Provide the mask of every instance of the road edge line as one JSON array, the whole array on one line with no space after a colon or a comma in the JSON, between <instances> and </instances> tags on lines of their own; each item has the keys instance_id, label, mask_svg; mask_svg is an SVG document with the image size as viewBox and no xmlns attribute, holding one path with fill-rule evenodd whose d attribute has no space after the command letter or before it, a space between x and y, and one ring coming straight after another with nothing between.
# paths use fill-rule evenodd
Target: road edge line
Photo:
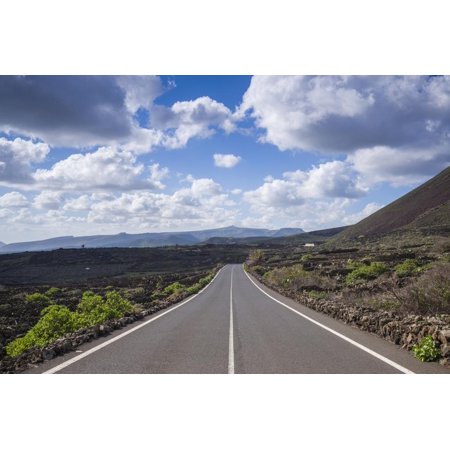
<instances>
[{"instance_id":1,"label":"road edge line","mask_svg":"<svg viewBox=\"0 0 450 450\"><path fill-rule=\"evenodd\" d=\"M235 371L234 364L234 341L233 318L233 298L232 294L233 286L233 277L234 265L231 272L230 295L230 313L229 336L229 341L228 364L228 374L235 374L234 369Z\"/></svg>"},{"instance_id":2,"label":"road edge line","mask_svg":"<svg viewBox=\"0 0 450 450\"><path fill-rule=\"evenodd\" d=\"M250 281L262 292L268 297L279 304L301 316L309 321L331 333L355 346L378 359L391 366L395 368L401 372L407 374L414 374L416 373L410 370L391 360L361 344L330 328L289 306L285 304L279 300L275 298L266 292L259 286L258 286L250 276L244 268L243 270Z\"/></svg>"},{"instance_id":3,"label":"road edge line","mask_svg":"<svg viewBox=\"0 0 450 450\"><path fill-rule=\"evenodd\" d=\"M212 280L201 290L197 293L185 300L157 316L150 319L141 324L138 325L129 330L122 333L90 349L85 352L70 359L42 373L43 374L53 374L58 372L63 369L109 345L119 340L137 330L147 325L174 310L184 305L194 299L207 289L214 281L225 266L223 266L216 274Z\"/></svg>"}]
</instances>

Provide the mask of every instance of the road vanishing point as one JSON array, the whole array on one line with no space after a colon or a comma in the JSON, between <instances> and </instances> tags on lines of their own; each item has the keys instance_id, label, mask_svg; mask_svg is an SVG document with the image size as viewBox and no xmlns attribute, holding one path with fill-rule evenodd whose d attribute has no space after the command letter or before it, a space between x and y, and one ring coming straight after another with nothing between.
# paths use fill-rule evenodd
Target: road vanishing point
<instances>
[{"instance_id":1,"label":"road vanishing point","mask_svg":"<svg viewBox=\"0 0 450 450\"><path fill-rule=\"evenodd\" d=\"M114 374L118 373L133 374L260 374L264 373L313 374L343 374L450 373L437 363L421 363L408 352L391 343L314 311L265 287L244 271L241 265L231 264L221 269L211 283L199 293L146 319L81 346L75 351L45 362L24 373Z\"/></svg>"}]
</instances>

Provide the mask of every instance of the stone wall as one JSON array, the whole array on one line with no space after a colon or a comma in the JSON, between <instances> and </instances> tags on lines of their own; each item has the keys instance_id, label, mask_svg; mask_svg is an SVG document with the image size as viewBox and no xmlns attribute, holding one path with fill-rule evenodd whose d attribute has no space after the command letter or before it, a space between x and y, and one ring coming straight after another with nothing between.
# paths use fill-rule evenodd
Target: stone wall
<instances>
[{"instance_id":1,"label":"stone wall","mask_svg":"<svg viewBox=\"0 0 450 450\"><path fill-rule=\"evenodd\" d=\"M294 291L267 284L259 275L252 273L255 278L275 291L300 303L314 310L328 315L345 323L356 327L362 330L375 334L410 351L425 335L431 335L440 347L441 355L440 364L450 366L450 315L427 316L413 315L401 316L393 312L377 310L362 306L353 306L338 301L312 298Z\"/></svg>"}]
</instances>

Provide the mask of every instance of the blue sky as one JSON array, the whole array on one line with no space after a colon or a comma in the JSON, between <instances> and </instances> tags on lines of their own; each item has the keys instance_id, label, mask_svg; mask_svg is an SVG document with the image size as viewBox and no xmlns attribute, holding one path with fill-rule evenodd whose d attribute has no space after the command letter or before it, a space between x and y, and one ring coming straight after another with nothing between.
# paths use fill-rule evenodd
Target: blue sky
<instances>
[{"instance_id":1,"label":"blue sky","mask_svg":"<svg viewBox=\"0 0 450 450\"><path fill-rule=\"evenodd\" d=\"M273 228L288 226L312 230L354 223L433 176L450 164L450 81L449 77L403 76L254 76L71 76L25 77L1 76L0 84L0 241L9 242L40 239L62 235L80 235L212 228L231 225Z\"/></svg>"}]
</instances>

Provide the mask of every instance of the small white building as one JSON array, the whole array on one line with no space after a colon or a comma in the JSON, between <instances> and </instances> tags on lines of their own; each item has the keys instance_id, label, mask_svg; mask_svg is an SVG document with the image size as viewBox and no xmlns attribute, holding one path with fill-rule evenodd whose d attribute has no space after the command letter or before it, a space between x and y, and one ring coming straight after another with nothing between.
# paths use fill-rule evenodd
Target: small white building
<instances>
[{"instance_id":1,"label":"small white building","mask_svg":"<svg viewBox=\"0 0 450 450\"><path fill-rule=\"evenodd\" d=\"M316 245L313 243L306 243L305 242L304 247L313 247Z\"/></svg>"}]
</instances>

